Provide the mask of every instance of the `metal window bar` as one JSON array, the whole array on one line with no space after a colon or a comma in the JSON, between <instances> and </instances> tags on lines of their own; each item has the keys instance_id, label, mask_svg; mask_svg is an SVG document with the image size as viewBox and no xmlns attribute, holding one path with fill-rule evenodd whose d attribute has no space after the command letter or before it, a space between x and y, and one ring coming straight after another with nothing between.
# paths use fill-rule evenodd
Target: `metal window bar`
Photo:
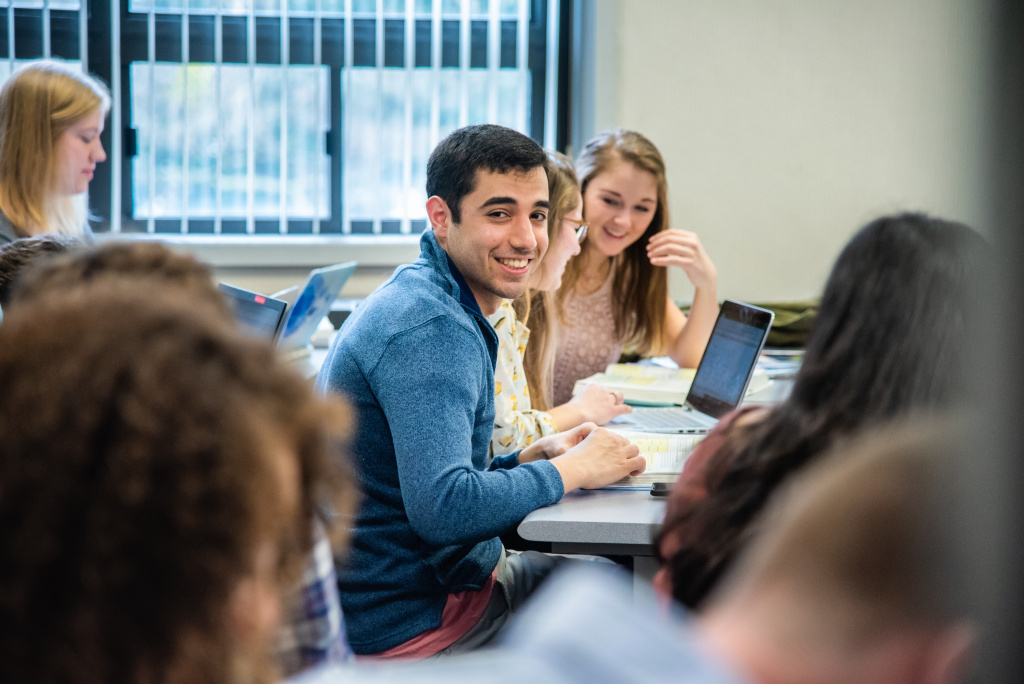
<instances>
[{"instance_id":1,"label":"metal window bar","mask_svg":"<svg viewBox=\"0 0 1024 684\"><path fill-rule=\"evenodd\" d=\"M148 115L151 127L156 118L155 98L156 86L155 73L156 69L155 58L156 50L155 27L156 23L155 2L150 0L147 16L147 57L149 89ZM147 163L148 167L148 181L149 213L147 220L147 233L151 234L155 233L156 199L156 136L151 136Z\"/></svg>"},{"instance_id":2,"label":"metal window bar","mask_svg":"<svg viewBox=\"0 0 1024 684\"><path fill-rule=\"evenodd\" d=\"M498 121L498 105L500 54L501 45L500 32L501 28L500 15L500 5L499 0L490 0L488 7L487 34L487 55L488 87L487 113L488 121Z\"/></svg>"},{"instance_id":3,"label":"metal window bar","mask_svg":"<svg viewBox=\"0 0 1024 684\"><path fill-rule=\"evenodd\" d=\"M516 129L522 131L527 131L527 109L526 105L529 101L530 96L529 85L529 79L525 77L529 68L528 58L529 46L529 9L528 0L518 0L518 10L517 33L518 44L517 49L517 69L524 77L520 79L520 91L517 100L518 105L516 109Z\"/></svg>"},{"instance_id":4,"label":"metal window bar","mask_svg":"<svg viewBox=\"0 0 1024 684\"><path fill-rule=\"evenodd\" d=\"M279 195L278 199L279 219L279 233L288 234L288 138L289 134L288 119L288 105L289 81L287 72L290 61L290 44L288 0L280 0L281 12L280 30L281 40L281 55L280 63L281 85L279 90L280 102L280 132Z\"/></svg>"},{"instance_id":5,"label":"metal window bar","mask_svg":"<svg viewBox=\"0 0 1024 684\"><path fill-rule=\"evenodd\" d=\"M351 227L348 196L349 183L348 156L349 149L348 132L351 127L351 117L348 102L351 91L353 56L353 15L352 6L353 0L344 0L344 55L342 73L342 103L343 111L341 119L343 123L343 129L338 137L340 141L340 152L342 160L342 198L341 202L342 212L342 233L346 235L351 234Z\"/></svg>"},{"instance_id":6,"label":"metal window bar","mask_svg":"<svg viewBox=\"0 0 1024 684\"><path fill-rule=\"evenodd\" d=\"M432 5L431 30L431 69L432 73L431 86L430 140L430 149L435 148L440 140L440 90L442 51L442 13L441 0L433 0Z\"/></svg>"},{"instance_id":7,"label":"metal window bar","mask_svg":"<svg viewBox=\"0 0 1024 684\"><path fill-rule=\"evenodd\" d=\"M217 116L215 126L216 143L214 189L214 225L213 230L215 235L222 234L223 227L222 218L223 210L222 183L224 140L222 116ZM214 78L215 98L218 114L223 110L223 67L223 0L217 0L215 8L214 29Z\"/></svg>"},{"instance_id":8,"label":"metal window bar","mask_svg":"<svg viewBox=\"0 0 1024 684\"><path fill-rule=\"evenodd\" d=\"M316 89L316 105L318 118L324 111L324 105L325 89L329 88L329 83L325 82L321 74L322 50L322 0L315 0L315 12L313 28L313 63L318 85ZM320 208L321 204L321 194L324 190L323 183L324 169L316 153L314 159L318 165L318 172L314 174L314 188L313 199L314 203L312 229L313 235L319 235L321 228ZM316 140L321 141L325 140L326 129L318 123L317 136ZM328 179L330 176L329 166L326 172ZM329 123L329 117L325 118Z\"/></svg>"},{"instance_id":9,"label":"metal window bar","mask_svg":"<svg viewBox=\"0 0 1024 684\"><path fill-rule=\"evenodd\" d=\"M190 143L191 137L189 107L189 66L190 62L189 45L190 41L189 18L189 0L184 0L183 7L181 31L182 71L182 103L181 114L183 125L182 156L182 183L181 194L182 208L180 222L180 232L187 235L189 231L190 201Z\"/></svg>"},{"instance_id":10,"label":"metal window bar","mask_svg":"<svg viewBox=\"0 0 1024 684\"><path fill-rule=\"evenodd\" d=\"M247 24L247 53L246 57L249 77L249 110L246 115L247 136L246 151L246 158L247 162L246 175L247 192L246 199L246 232L250 235L255 233L254 203L255 183L255 114L257 105L256 98L256 81L255 76L256 44L255 0L247 0L248 17Z\"/></svg>"},{"instance_id":11,"label":"metal window bar","mask_svg":"<svg viewBox=\"0 0 1024 684\"><path fill-rule=\"evenodd\" d=\"M470 0L461 0L460 5L459 30L460 39L459 48L459 94L458 127L462 128L468 124L468 91L471 39Z\"/></svg>"},{"instance_id":12,"label":"metal window bar","mask_svg":"<svg viewBox=\"0 0 1024 684\"><path fill-rule=\"evenodd\" d=\"M403 198L401 209L401 222L400 233L405 234L411 234L411 220L408 207L409 203L403 199L412 184L413 109L415 97L415 43L416 39L415 10L415 0L406 0L405 6L404 43L404 73L406 85L403 118L402 174Z\"/></svg>"},{"instance_id":13,"label":"metal window bar","mask_svg":"<svg viewBox=\"0 0 1024 684\"><path fill-rule=\"evenodd\" d=\"M377 147L378 155L374 177L375 216L373 218L373 234L378 235L382 233L382 217L383 209L381 188L383 171L382 156L384 139L382 133L383 126L384 96L385 33L384 28L383 5L384 0L376 0L375 7L375 65L377 85L375 119L374 129L377 133Z\"/></svg>"},{"instance_id":14,"label":"metal window bar","mask_svg":"<svg viewBox=\"0 0 1024 684\"><path fill-rule=\"evenodd\" d=\"M51 57L50 15L50 0L43 0L42 7L42 33L43 57L47 58Z\"/></svg>"},{"instance_id":15,"label":"metal window bar","mask_svg":"<svg viewBox=\"0 0 1024 684\"><path fill-rule=\"evenodd\" d=\"M8 49L9 72L13 73L15 66L15 54L14 9L13 2L9 2L7 15Z\"/></svg>"},{"instance_id":16,"label":"metal window bar","mask_svg":"<svg viewBox=\"0 0 1024 684\"><path fill-rule=\"evenodd\" d=\"M546 44L547 48L545 88L544 146L549 149L556 149L556 130L557 126L556 117L558 109L558 63L559 51L558 47L559 25L559 3L549 0L548 7Z\"/></svg>"},{"instance_id":17,"label":"metal window bar","mask_svg":"<svg viewBox=\"0 0 1024 684\"><path fill-rule=\"evenodd\" d=\"M88 13L86 5L86 0L80 0L78 9L79 23L79 58L84 72L88 73L89 69L88 60L88 44L87 40L88 36Z\"/></svg>"},{"instance_id":18,"label":"metal window bar","mask_svg":"<svg viewBox=\"0 0 1024 684\"><path fill-rule=\"evenodd\" d=\"M110 151L108 158L111 168L111 202L110 229L112 233L121 233L122 195L122 122L122 108L120 104L122 96L121 69L121 45L119 39L114 39L110 41L111 51L111 95L112 99L110 116L111 120ZM84 7L80 7L80 54L84 68L87 72L87 52L84 41L87 30L87 12ZM111 10L111 31L113 36L119 37L121 32L119 7Z\"/></svg>"}]
</instances>

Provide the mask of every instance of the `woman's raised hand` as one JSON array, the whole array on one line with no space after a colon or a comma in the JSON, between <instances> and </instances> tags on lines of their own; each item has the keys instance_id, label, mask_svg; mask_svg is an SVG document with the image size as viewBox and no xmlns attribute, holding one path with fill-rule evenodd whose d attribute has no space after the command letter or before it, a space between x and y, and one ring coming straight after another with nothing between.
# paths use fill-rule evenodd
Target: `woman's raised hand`
<instances>
[{"instance_id":1,"label":"woman's raised hand","mask_svg":"<svg viewBox=\"0 0 1024 684\"><path fill-rule=\"evenodd\" d=\"M717 288L717 270L701 244L699 237L693 232L676 229L669 229L659 232L650 238L647 247L648 258L654 266L674 266L682 269L695 288Z\"/></svg>"}]
</instances>

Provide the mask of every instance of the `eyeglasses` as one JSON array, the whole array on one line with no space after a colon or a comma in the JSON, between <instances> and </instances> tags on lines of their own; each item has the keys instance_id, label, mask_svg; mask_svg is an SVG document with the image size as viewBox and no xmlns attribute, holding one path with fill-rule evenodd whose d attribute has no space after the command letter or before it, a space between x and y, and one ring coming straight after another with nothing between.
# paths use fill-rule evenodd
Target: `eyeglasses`
<instances>
[{"instance_id":1,"label":"eyeglasses","mask_svg":"<svg viewBox=\"0 0 1024 684\"><path fill-rule=\"evenodd\" d=\"M589 223L577 221L573 219L567 217L564 219L579 226L576 231L576 238L578 242L582 243L586 236L588 231Z\"/></svg>"}]
</instances>

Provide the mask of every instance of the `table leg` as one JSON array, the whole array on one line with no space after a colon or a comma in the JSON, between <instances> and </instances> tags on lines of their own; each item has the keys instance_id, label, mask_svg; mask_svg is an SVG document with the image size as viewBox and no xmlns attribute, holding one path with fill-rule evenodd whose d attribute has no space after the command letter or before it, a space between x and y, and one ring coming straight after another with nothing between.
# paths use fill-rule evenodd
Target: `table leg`
<instances>
[{"instance_id":1,"label":"table leg","mask_svg":"<svg viewBox=\"0 0 1024 684\"><path fill-rule=\"evenodd\" d=\"M650 591L650 585L659 567L657 559L651 556L633 556L634 565L633 572L634 592L639 590L644 591Z\"/></svg>"}]
</instances>

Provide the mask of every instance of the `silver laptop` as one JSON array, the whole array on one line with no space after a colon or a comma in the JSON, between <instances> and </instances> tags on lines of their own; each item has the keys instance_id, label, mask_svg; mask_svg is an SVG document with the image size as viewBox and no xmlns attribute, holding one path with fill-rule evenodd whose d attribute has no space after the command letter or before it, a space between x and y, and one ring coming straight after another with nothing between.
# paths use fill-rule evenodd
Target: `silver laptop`
<instances>
[{"instance_id":1,"label":"silver laptop","mask_svg":"<svg viewBox=\"0 0 1024 684\"><path fill-rule=\"evenodd\" d=\"M772 311L727 299L723 304L706 348L692 382L683 406L668 408L634 408L633 413L620 417L615 423L636 431L700 434L709 432L721 417L735 409L744 396L774 317Z\"/></svg>"},{"instance_id":2,"label":"silver laptop","mask_svg":"<svg viewBox=\"0 0 1024 684\"><path fill-rule=\"evenodd\" d=\"M277 340L284 324L288 302L224 283L219 283L218 289L225 298L240 328L248 334L273 341Z\"/></svg>"},{"instance_id":3,"label":"silver laptop","mask_svg":"<svg viewBox=\"0 0 1024 684\"><path fill-rule=\"evenodd\" d=\"M237 321L245 332L276 342L284 357L290 360L309 355L308 347L314 332L356 267L356 261L312 270L301 288L293 287L270 296L265 296L252 291L222 283L218 287L227 299ZM294 299L289 307L290 294Z\"/></svg>"},{"instance_id":4,"label":"silver laptop","mask_svg":"<svg viewBox=\"0 0 1024 684\"><path fill-rule=\"evenodd\" d=\"M274 296L286 299L289 292L297 294L291 304L288 316L278 340L278 346L292 357L307 349L313 335L324 316L328 314L339 293L356 268L356 262L353 261L312 270L301 288L291 288Z\"/></svg>"}]
</instances>

